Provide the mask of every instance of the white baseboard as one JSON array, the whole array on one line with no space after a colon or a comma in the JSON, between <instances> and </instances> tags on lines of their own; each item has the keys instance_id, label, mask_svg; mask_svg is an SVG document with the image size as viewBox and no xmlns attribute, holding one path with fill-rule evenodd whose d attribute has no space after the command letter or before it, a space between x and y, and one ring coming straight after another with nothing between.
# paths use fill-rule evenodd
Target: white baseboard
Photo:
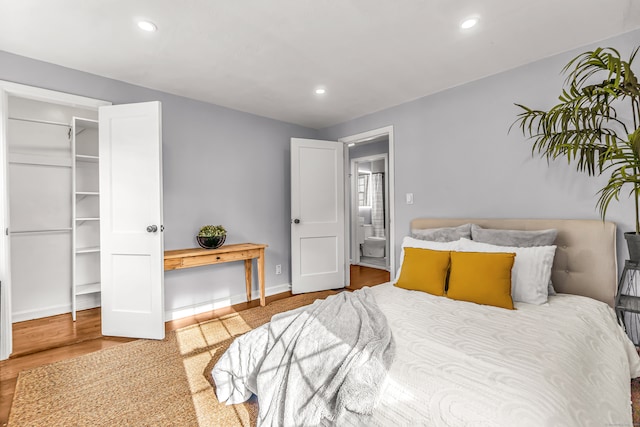
<instances>
[{"instance_id":1,"label":"white baseboard","mask_svg":"<svg viewBox=\"0 0 640 427\"><path fill-rule=\"evenodd\" d=\"M228 297L195 304L165 311L165 321L169 321L202 313L244 302L246 302L246 294L242 293ZM291 284L288 283L271 287L267 287L265 290L265 295L268 296L291 291ZM259 293L254 290L252 292L252 300L256 300L259 299Z\"/></svg>"},{"instance_id":2,"label":"white baseboard","mask_svg":"<svg viewBox=\"0 0 640 427\"><path fill-rule=\"evenodd\" d=\"M42 318L45 317L54 316L62 314L71 313L72 307L70 303L60 305L52 306L30 310L26 310L18 312L14 312L12 315L12 323ZM88 294L79 296L77 302L77 311L99 307L100 307L100 298L99 294Z\"/></svg>"},{"instance_id":3,"label":"white baseboard","mask_svg":"<svg viewBox=\"0 0 640 427\"><path fill-rule=\"evenodd\" d=\"M101 306L101 296L98 292L94 294L88 294L79 296L77 300L77 305L76 309L78 311L95 308Z\"/></svg>"},{"instance_id":4,"label":"white baseboard","mask_svg":"<svg viewBox=\"0 0 640 427\"><path fill-rule=\"evenodd\" d=\"M37 309L33 310L26 310L12 313L12 323L36 319L40 318L45 317L53 316L70 312L71 308L70 304L62 304L64 305L51 306Z\"/></svg>"},{"instance_id":5,"label":"white baseboard","mask_svg":"<svg viewBox=\"0 0 640 427\"><path fill-rule=\"evenodd\" d=\"M175 320L180 318L198 314L217 309L226 307L246 301L246 294L242 293L225 298L222 298L211 301L199 303L169 310L165 310L165 321ZM31 310L27 310L13 313L12 318L12 323L19 322L63 314L71 312L71 304L62 304L64 305L53 306ZM100 306L100 298L96 295L94 298L93 295L81 296L86 298L79 298L77 302L77 311L98 307ZM287 283L271 287L266 287L265 292L266 296L287 292L291 291L291 284ZM252 300L259 300L259 292L253 289L252 296Z\"/></svg>"}]
</instances>

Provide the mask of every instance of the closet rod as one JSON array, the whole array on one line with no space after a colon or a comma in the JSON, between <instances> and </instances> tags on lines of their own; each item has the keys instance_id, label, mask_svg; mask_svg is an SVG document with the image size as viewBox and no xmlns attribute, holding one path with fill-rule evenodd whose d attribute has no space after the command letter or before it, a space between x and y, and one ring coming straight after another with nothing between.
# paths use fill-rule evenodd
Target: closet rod
<instances>
[{"instance_id":1,"label":"closet rod","mask_svg":"<svg viewBox=\"0 0 640 427\"><path fill-rule=\"evenodd\" d=\"M50 121L40 120L36 119L16 118L10 117L9 120L13 120L20 121L36 123L43 124L47 124L51 125L62 126L70 128L71 126L70 124L66 123Z\"/></svg>"},{"instance_id":2,"label":"closet rod","mask_svg":"<svg viewBox=\"0 0 640 427\"><path fill-rule=\"evenodd\" d=\"M69 227L69 228L46 229L38 230L27 230L15 231L11 231L10 234L28 234L47 233L62 232L66 231L70 231L73 229Z\"/></svg>"},{"instance_id":3,"label":"closet rod","mask_svg":"<svg viewBox=\"0 0 640 427\"><path fill-rule=\"evenodd\" d=\"M35 166L57 167L66 168L71 168L72 166L73 165L58 164L48 163L28 161L11 161L11 160L7 163L12 164L28 165Z\"/></svg>"}]
</instances>

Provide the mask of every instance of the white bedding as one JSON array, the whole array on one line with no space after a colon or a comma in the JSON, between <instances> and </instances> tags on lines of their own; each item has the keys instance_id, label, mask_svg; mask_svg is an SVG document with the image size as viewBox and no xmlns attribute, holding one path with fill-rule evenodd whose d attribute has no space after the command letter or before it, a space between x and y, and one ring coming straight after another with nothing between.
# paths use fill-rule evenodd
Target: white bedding
<instances>
[{"instance_id":1,"label":"white bedding","mask_svg":"<svg viewBox=\"0 0 640 427\"><path fill-rule=\"evenodd\" d=\"M382 399L374 413L374 425L487 426L632 426L629 379L640 375L640 360L633 346L617 323L613 310L604 303L589 298L563 294L550 297L547 305L516 304L517 311L456 301L419 292L400 289L389 283L372 288L379 306L388 319L396 344L396 357L382 390Z\"/></svg>"},{"instance_id":2,"label":"white bedding","mask_svg":"<svg viewBox=\"0 0 640 427\"><path fill-rule=\"evenodd\" d=\"M385 314L396 344L396 357L382 386L381 397L367 426L532 426L536 427L553 426L632 426L629 379L640 375L640 360L633 346L617 323L613 310L604 303L585 297L562 294L550 297L548 304L538 305L515 303L516 311L452 300L420 292L401 289L388 283L370 288L381 311ZM248 396L238 396L239 402Z\"/></svg>"},{"instance_id":3,"label":"white bedding","mask_svg":"<svg viewBox=\"0 0 640 427\"><path fill-rule=\"evenodd\" d=\"M216 384L216 393L220 402L239 403L247 400L253 392L259 396L258 426L306 425L310 426L348 423L366 424L377 402L381 386L394 357L395 349L390 329L369 287L353 292L343 292L298 309L275 315L268 324L251 331L235 340L213 368L212 376Z\"/></svg>"}]
</instances>

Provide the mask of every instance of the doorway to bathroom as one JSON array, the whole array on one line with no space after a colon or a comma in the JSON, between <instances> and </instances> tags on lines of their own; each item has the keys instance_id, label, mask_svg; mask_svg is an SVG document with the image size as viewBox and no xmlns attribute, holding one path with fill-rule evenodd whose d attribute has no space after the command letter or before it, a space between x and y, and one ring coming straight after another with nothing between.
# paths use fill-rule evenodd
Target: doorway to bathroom
<instances>
[{"instance_id":1,"label":"doorway to bathroom","mask_svg":"<svg viewBox=\"0 0 640 427\"><path fill-rule=\"evenodd\" d=\"M389 192L389 139L387 134L363 144L359 144L349 147L351 186L351 264L377 268L390 271L390 237Z\"/></svg>"}]
</instances>

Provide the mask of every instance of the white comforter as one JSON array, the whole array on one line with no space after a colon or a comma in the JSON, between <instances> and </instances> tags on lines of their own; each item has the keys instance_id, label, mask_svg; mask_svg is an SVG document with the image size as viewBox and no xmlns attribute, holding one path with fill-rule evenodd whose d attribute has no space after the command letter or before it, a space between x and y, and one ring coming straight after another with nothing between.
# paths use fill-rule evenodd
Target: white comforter
<instances>
[{"instance_id":1,"label":"white comforter","mask_svg":"<svg viewBox=\"0 0 640 427\"><path fill-rule=\"evenodd\" d=\"M396 357L382 387L381 398L367 426L539 426L632 426L629 379L640 375L640 360L633 346L617 323L614 313L606 304L584 297L564 295L550 297L549 303L541 306L517 303L514 311L462 302L397 288L390 283L372 288L372 292L392 331L396 346Z\"/></svg>"},{"instance_id":2,"label":"white comforter","mask_svg":"<svg viewBox=\"0 0 640 427\"><path fill-rule=\"evenodd\" d=\"M640 376L640 360L633 346L617 323L613 310L605 304L588 298L563 294L550 297L549 303L541 306L517 303L514 311L456 301L419 292L409 291L386 284L372 288L379 306L386 316L396 343L396 359L392 365L382 392L382 400L374 413L374 425L385 426L423 425L436 426L585 426L632 426L629 379Z\"/></svg>"}]
</instances>

